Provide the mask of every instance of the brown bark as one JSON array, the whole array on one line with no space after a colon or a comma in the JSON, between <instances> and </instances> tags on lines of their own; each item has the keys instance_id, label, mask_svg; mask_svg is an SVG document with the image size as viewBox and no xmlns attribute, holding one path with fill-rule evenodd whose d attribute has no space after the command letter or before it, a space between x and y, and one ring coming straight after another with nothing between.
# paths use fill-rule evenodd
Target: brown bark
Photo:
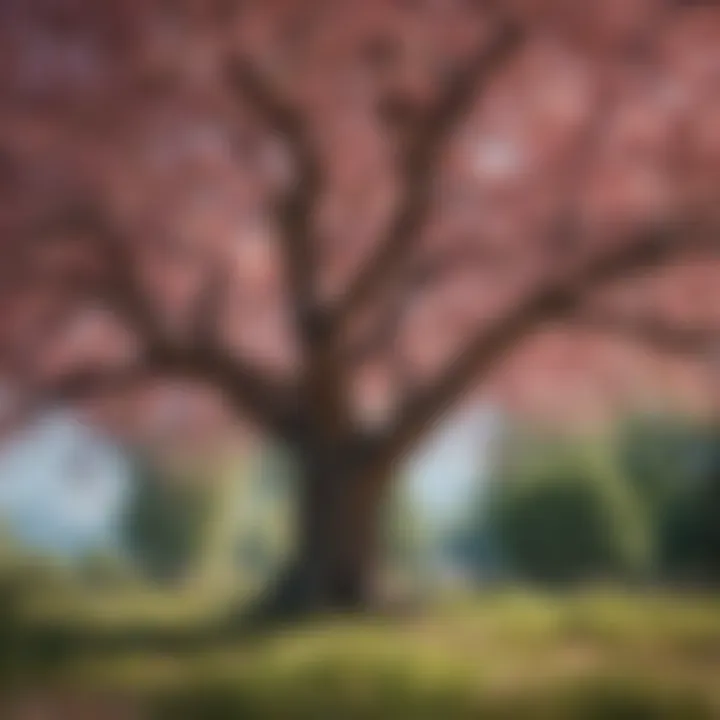
<instances>
[{"instance_id":1,"label":"brown bark","mask_svg":"<svg viewBox=\"0 0 720 720\"><path fill-rule=\"evenodd\" d=\"M345 612L371 607L374 603L383 497L390 480L390 472L370 474L354 469L348 458L333 459L332 455L315 456L307 455L303 458L298 491L297 518L297 536L294 554L284 572L261 602L261 615L268 617L306 615L321 612Z\"/></svg>"}]
</instances>

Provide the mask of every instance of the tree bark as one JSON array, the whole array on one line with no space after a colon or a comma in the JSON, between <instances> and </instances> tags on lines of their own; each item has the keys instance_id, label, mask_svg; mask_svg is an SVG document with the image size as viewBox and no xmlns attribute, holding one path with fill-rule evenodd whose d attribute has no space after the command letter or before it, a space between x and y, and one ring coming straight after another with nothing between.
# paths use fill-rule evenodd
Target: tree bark
<instances>
[{"instance_id":1,"label":"tree bark","mask_svg":"<svg viewBox=\"0 0 720 720\"><path fill-rule=\"evenodd\" d=\"M284 571L261 602L261 614L266 617L299 616L320 613L347 612L368 608L374 604L384 494L390 480L390 472L368 474L354 467L349 458L323 454L308 453L302 458L298 484L296 537L293 554Z\"/></svg>"}]
</instances>

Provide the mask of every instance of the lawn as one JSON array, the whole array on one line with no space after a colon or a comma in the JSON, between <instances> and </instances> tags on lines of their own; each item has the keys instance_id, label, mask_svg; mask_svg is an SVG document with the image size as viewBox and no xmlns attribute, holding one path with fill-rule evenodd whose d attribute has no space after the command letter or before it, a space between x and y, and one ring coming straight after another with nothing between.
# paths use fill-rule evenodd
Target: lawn
<instances>
[{"instance_id":1,"label":"lawn","mask_svg":"<svg viewBox=\"0 0 720 720\"><path fill-rule=\"evenodd\" d=\"M82 627L93 636L135 636L136 642L118 646L98 644L72 648L73 632L66 631L66 651L54 654L54 662L34 666L29 659L8 685L6 696L11 705L41 695L46 704L85 703L96 709L89 717L118 718L279 718L335 719L356 718L672 718L720 718L720 599L596 591L557 596L508 591L488 593L479 598L452 602L420 614L389 618L334 619L240 639L226 632L202 639L207 613L202 602L182 612L168 608L164 639L192 635L196 642L157 642L157 637L143 644L143 631L155 625L161 600L155 597L143 622L141 603L134 603L131 618L123 608L130 607L122 598L106 598L101 610L66 615L64 629ZM56 609L51 622L57 629L61 612Z\"/></svg>"}]
</instances>

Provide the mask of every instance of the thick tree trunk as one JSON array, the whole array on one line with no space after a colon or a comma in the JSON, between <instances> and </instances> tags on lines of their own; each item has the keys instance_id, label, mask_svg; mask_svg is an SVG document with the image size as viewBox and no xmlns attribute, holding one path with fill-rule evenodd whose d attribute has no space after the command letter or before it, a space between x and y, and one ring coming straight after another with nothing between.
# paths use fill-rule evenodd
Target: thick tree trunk
<instances>
[{"instance_id":1,"label":"thick tree trunk","mask_svg":"<svg viewBox=\"0 0 720 720\"><path fill-rule=\"evenodd\" d=\"M371 606L374 600L384 491L389 483L389 474L370 474L359 472L344 458L334 462L330 456L307 456L303 460L298 492L297 536L293 555L286 569L263 602L264 614L271 616L287 616L329 612L343 612L362 609Z\"/></svg>"}]
</instances>

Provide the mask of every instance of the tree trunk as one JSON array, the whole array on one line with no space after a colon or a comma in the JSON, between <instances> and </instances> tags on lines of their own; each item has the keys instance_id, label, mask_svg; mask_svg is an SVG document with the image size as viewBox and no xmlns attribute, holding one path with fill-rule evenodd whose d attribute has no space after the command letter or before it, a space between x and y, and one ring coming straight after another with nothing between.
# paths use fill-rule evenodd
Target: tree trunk
<instances>
[{"instance_id":1,"label":"tree trunk","mask_svg":"<svg viewBox=\"0 0 720 720\"><path fill-rule=\"evenodd\" d=\"M384 491L389 483L389 473L359 473L345 457L336 462L328 455L320 457L309 455L303 459L298 488L297 531L293 555L286 569L263 602L263 614L271 616L286 616L358 610L372 605L374 598Z\"/></svg>"}]
</instances>

